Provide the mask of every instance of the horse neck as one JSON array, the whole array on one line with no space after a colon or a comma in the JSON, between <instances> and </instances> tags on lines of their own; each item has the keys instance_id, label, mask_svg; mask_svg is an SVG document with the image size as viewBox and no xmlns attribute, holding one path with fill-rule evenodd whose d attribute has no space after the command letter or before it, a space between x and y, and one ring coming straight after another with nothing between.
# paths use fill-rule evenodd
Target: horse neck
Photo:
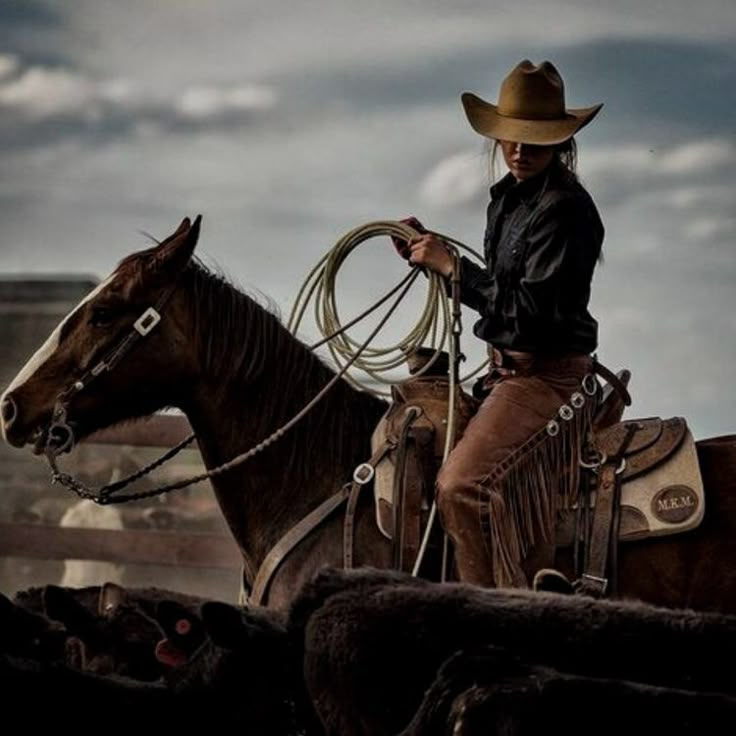
<instances>
[{"instance_id":1,"label":"horse neck","mask_svg":"<svg viewBox=\"0 0 736 736\"><path fill-rule=\"evenodd\" d=\"M228 294L238 304L236 317L232 310L225 324L211 320L209 329L195 329L195 334L208 337L198 339L199 364L204 366L204 378L192 392L191 405L184 408L198 436L205 464L211 469L261 443L294 416L334 378L334 373L283 327L277 318L243 294ZM212 480L221 507L237 541L253 565L257 566L270 547L295 523L349 480L355 465L369 457L371 434L385 406L382 402L349 386L340 379L316 406L279 439L238 468ZM212 325L219 324L218 333L230 346L222 351L212 351ZM201 303L200 299L190 299L191 304Z\"/></svg>"}]
</instances>

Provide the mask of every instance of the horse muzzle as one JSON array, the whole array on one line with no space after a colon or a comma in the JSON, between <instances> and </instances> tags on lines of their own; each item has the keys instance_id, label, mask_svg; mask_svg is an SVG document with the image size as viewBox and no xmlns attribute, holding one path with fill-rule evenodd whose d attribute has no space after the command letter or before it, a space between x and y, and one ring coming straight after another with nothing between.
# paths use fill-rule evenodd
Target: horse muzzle
<instances>
[{"instance_id":1,"label":"horse muzzle","mask_svg":"<svg viewBox=\"0 0 736 736\"><path fill-rule=\"evenodd\" d=\"M65 409L56 410L51 418L37 423L25 421L22 416L19 405L12 395L6 394L0 401L0 427L4 440L13 447L21 448L31 444L33 453L38 455L46 453L57 455L70 451L75 443L75 436L74 425L67 420Z\"/></svg>"},{"instance_id":2,"label":"horse muzzle","mask_svg":"<svg viewBox=\"0 0 736 736\"><path fill-rule=\"evenodd\" d=\"M27 435L17 431L18 408L16 403L11 396L4 396L0 403L0 429L4 440L14 447L21 447L25 445L27 441Z\"/></svg>"}]
</instances>

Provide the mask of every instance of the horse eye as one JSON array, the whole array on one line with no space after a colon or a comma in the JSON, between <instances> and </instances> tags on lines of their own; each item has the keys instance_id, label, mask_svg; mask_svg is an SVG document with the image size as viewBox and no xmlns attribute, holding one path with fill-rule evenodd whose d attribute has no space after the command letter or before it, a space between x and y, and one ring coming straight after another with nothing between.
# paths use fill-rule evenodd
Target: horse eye
<instances>
[{"instance_id":1,"label":"horse eye","mask_svg":"<svg viewBox=\"0 0 736 736\"><path fill-rule=\"evenodd\" d=\"M114 321L114 313L112 309L104 307L94 307L90 319L90 323L96 327L101 327L108 326Z\"/></svg>"}]
</instances>

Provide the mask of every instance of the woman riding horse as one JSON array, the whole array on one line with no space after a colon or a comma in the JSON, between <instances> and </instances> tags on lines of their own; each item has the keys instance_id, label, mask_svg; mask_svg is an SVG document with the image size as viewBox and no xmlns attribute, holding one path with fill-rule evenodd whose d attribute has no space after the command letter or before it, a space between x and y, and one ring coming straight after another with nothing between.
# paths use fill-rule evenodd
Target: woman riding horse
<instances>
[{"instance_id":1,"label":"woman riding horse","mask_svg":"<svg viewBox=\"0 0 736 736\"><path fill-rule=\"evenodd\" d=\"M560 475L536 473L530 484L527 470L560 465L562 447L569 449L564 462L573 462L583 425L571 442L564 442L564 432L532 442L575 393L581 396L581 383L592 367L591 353L597 348L598 325L588 310L593 272L601 251L604 229L594 203L575 175L576 149L573 135L596 116L602 105L581 109L565 109L563 80L549 60L536 65L525 59L502 82L497 106L467 92L461 96L467 118L476 132L495 141L494 156L499 146L509 173L491 188L484 243L485 269L464 257L460 261L460 301L481 313L473 331L489 345L491 368L483 386L485 399L440 471L437 483L437 501L443 524L454 545L456 567L461 581L488 586L527 586L521 558L534 546L538 561L553 552L555 509ZM409 261L450 277L454 263L443 240L426 232L410 243L395 243Z\"/></svg>"}]
</instances>

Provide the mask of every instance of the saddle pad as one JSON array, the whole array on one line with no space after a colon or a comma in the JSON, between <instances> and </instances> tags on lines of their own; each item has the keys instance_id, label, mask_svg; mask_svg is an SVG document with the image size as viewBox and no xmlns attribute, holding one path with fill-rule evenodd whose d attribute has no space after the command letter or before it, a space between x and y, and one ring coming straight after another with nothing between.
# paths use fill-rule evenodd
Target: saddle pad
<instances>
[{"instance_id":1,"label":"saddle pad","mask_svg":"<svg viewBox=\"0 0 736 736\"><path fill-rule=\"evenodd\" d=\"M638 431L626 456L626 465L622 471L621 503L619 537L620 541L633 541L649 537L675 534L696 528L702 521L705 510L705 494L693 437L682 418L633 420L642 425L641 436ZM559 519L556 533L558 546L569 546L573 542L575 531L575 513L565 512ZM610 428L619 435L630 421ZM595 494L591 494L591 509L595 502ZM611 440L610 444L615 448L616 442Z\"/></svg>"},{"instance_id":2,"label":"saddle pad","mask_svg":"<svg viewBox=\"0 0 736 736\"><path fill-rule=\"evenodd\" d=\"M705 510L705 495L694 440L688 429L678 448L667 458L648 472L637 474L633 473L631 479L627 480L625 471L621 495L621 520L619 538L623 541L677 533L695 528L701 523Z\"/></svg>"}]
</instances>

